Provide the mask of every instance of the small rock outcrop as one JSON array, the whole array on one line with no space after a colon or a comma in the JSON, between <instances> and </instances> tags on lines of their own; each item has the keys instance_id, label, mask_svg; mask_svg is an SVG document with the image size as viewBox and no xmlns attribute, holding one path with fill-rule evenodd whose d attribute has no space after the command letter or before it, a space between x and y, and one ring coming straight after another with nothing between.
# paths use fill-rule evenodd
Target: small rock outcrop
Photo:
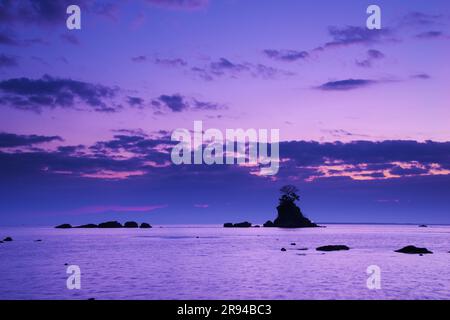
<instances>
[{"instance_id":1,"label":"small rock outcrop","mask_svg":"<svg viewBox=\"0 0 450 320\"><path fill-rule=\"evenodd\" d=\"M428 226L424 224L420 224L422 225L419 225L419 227L423 228L427 228Z\"/></svg>"},{"instance_id":2,"label":"small rock outcrop","mask_svg":"<svg viewBox=\"0 0 450 320\"><path fill-rule=\"evenodd\" d=\"M315 249L318 251L325 251L327 252L332 251L336 251L349 250L351 249L347 246L343 245L325 245L327 246L322 246Z\"/></svg>"},{"instance_id":3,"label":"small rock outcrop","mask_svg":"<svg viewBox=\"0 0 450 320\"><path fill-rule=\"evenodd\" d=\"M101 223L97 226L100 228L122 228L122 226L119 222L115 221L111 221L107 222Z\"/></svg>"},{"instance_id":4,"label":"small rock outcrop","mask_svg":"<svg viewBox=\"0 0 450 320\"><path fill-rule=\"evenodd\" d=\"M294 228L299 228L318 227L318 225L312 222L307 218L303 215L300 208L294 203L299 200L298 191L297 187L290 185L288 185L281 188L280 191L282 195L279 201L279 206L277 207L278 215L276 219L272 222L268 220L264 225L264 227Z\"/></svg>"},{"instance_id":5,"label":"small rock outcrop","mask_svg":"<svg viewBox=\"0 0 450 320\"><path fill-rule=\"evenodd\" d=\"M98 225L94 224L84 224L86 225L81 225L74 228L98 228Z\"/></svg>"},{"instance_id":6,"label":"small rock outcrop","mask_svg":"<svg viewBox=\"0 0 450 320\"><path fill-rule=\"evenodd\" d=\"M249 222L245 221L246 222L237 223L233 225L233 227L238 228L249 228L253 225Z\"/></svg>"},{"instance_id":7,"label":"small rock outcrop","mask_svg":"<svg viewBox=\"0 0 450 320\"><path fill-rule=\"evenodd\" d=\"M138 228L138 224L136 222L132 221L127 221L126 223L125 221L124 227L127 228Z\"/></svg>"},{"instance_id":8,"label":"small rock outcrop","mask_svg":"<svg viewBox=\"0 0 450 320\"><path fill-rule=\"evenodd\" d=\"M248 228L252 227L252 224L249 222L245 221L245 222L238 223L232 224L234 223L225 223L223 226L226 228Z\"/></svg>"},{"instance_id":9,"label":"small rock outcrop","mask_svg":"<svg viewBox=\"0 0 450 320\"><path fill-rule=\"evenodd\" d=\"M284 252L288 251L284 248L281 248L282 253L283 252Z\"/></svg>"},{"instance_id":10,"label":"small rock outcrop","mask_svg":"<svg viewBox=\"0 0 450 320\"><path fill-rule=\"evenodd\" d=\"M431 254L434 253L430 251L426 248L422 248L416 247L412 245L410 245L397 250L395 250L395 252L409 254Z\"/></svg>"},{"instance_id":11,"label":"small rock outcrop","mask_svg":"<svg viewBox=\"0 0 450 320\"><path fill-rule=\"evenodd\" d=\"M68 229L73 227L69 224L62 224L57 226L54 228L64 229Z\"/></svg>"},{"instance_id":12,"label":"small rock outcrop","mask_svg":"<svg viewBox=\"0 0 450 320\"><path fill-rule=\"evenodd\" d=\"M140 228L152 228L152 226L150 224L146 223L141 223Z\"/></svg>"},{"instance_id":13,"label":"small rock outcrop","mask_svg":"<svg viewBox=\"0 0 450 320\"><path fill-rule=\"evenodd\" d=\"M3 239L3 242L9 242L14 240L10 237L7 237Z\"/></svg>"},{"instance_id":14,"label":"small rock outcrop","mask_svg":"<svg viewBox=\"0 0 450 320\"><path fill-rule=\"evenodd\" d=\"M274 227L274 223L271 221L269 220L263 224L263 227Z\"/></svg>"}]
</instances>

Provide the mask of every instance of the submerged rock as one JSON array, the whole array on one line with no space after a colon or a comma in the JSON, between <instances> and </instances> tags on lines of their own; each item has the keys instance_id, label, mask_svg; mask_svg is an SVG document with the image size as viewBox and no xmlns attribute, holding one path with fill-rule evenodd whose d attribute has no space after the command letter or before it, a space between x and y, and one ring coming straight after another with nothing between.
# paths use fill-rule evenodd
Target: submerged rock
<instances>
[{"instance_id":1,"label":"submerged rock","mask_svg":"<svg viewBox=\"0 0 450 320\"><path fill-rule=\"evenodd\" d=\"M293 246L296 246L296 243L293 242L289 245Z\"/></svg>"},{"instance_id":2,"label":"submerged rock","mask_svg":"<svg viewBox=\"0 0 450 320\"><path fill-rule=\"evenodd\" d=\"M127 228L138 228L138 224L136 222L132 221L127 221L126 223L125 221L124 227Z\"/></svg>"},{"instance_id":3,"label":"submerged rock","mask_svg":"<svg viewBox=\"0 0 450 320\"><path fill-rule=\"evenodd\" d=\"M343 245L325 245L327 246L322 246L315 249L318 251L338 251L345 250L349 250L351 249L347 246Z\"/></svg>"},{"instance_id":4,"label":"submerged rock","mask_svg":"<svg viewBox=\"0 0 450 320\"><path fill-rule=\"evenodd\" d=\"M122 228L122 226L119 222L115 221L111 221L107 222L101 223L97 226L100 228Z\"/></svg>"},{"instance_id":5,"label":"submerged rock","mask_svg":"<svg viewBox=\"0 0 450 320\"><path fill-rule=\"evenodd\" d=\"M14 240L10 237L7 237L3 239L3 242L9 242Z\"/></svg>"},{"instance_id":6,"label":"submerged rock","mask_svg":"<svg viewBox=\"0 0 450 320\"><path fill-rule=\"evenodd\" d=\"M284 248L281 248L282 253L283 252L288 251Z\"/></svg>"},{"instance_id":7,"label":"submerged rock","mask_svg":"<svg viewBox=\"0 0 450 320\"><path fill-rule=\"evenodd\" d=\"M140 228L152 228L152 226L150 224L146 223L141 223Z\"/></svg>"},{"instance_id":8,"label":"submerged rock","mask_svg":"<svg viewBox=\"0 0 450 320\"><path fill-rule=\"evenodd\" d=\"M69 224L62 224L57 226L54 228L66 229L71 228L73 227Z\"/></svg>"},{"instance_id":9,"label":"submerged rock","mask_svg":"<svg viewBox=\"0 0 450 320\"><path fill-rule=\"evenodd\" d=\"M434 253L430 251L426 248L422 248L416 247L412 245L408 245L410 246L407 246L398 250L395 250L395 252L409 254L431 254Z\"/></svg>"},{"instance_id":10,"label":"submerged rock","mask_svg":"<svg viewBox=\"0 0 450 320\"><path fill-rule=\"evenodd\" d=\"M98 228L98 225L94 224L84 224L86 225L81 225L74 228Z\"/></svg>"}]
</instances>

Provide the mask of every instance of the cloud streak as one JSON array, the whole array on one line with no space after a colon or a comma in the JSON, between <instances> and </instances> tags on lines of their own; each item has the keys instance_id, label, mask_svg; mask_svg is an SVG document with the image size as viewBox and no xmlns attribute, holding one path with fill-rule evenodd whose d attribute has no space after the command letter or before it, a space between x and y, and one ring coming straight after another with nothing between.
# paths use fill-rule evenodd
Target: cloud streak
<instances>
[{"instance_id":1,"label":"cloud streak","mask_svg":"<svg viewBox=\"0 0 450 320\"><path fill-rule=\"evenodd\" d=\"M309 57L309 53L305 51L287 50L281 50L267 49L262 52L269 58L279 61L288 62L294 62L299 60L303 60Z\"/></svg>"},{"instance_id":2,"label":"cloud streak","mask_svg":"<svg viewBox=\"0 0 450 320\"><path fill-rule=\"evenodd\" d=\"M295 74L295 73L268 66L264 64L245 62L233 62L226 58L222 57L217 60L213 61L208 65L203 67L194 67L190 70L203 79L209 81L222 77L228 77L236 79L242 76L250 76L254 78L273 79L280 77L291 76Z\"/></svg>"},{"instance_id":3,"label":"cloud streak","mask_svg":"<svg viewBox=\"0 0 450 320\"><path fill-rule=\"evenodd\" d=\"M373 49L371 49L367 51L367 57L363 60L357 60L356 63L357 66L368 68L372 67L374 62L385 58L385 56L381 51Z\"/></svg>"},{"instance_id":4,"label":"cloud streak","mask_svg":"<svg viewBox=\"0 0 450 320\"><path fill-rule=\"evenodd\" d=\"M16 78L0 81L0 102L11 107L23 110L29 110L37 112L41 112L43 108L54 108L58 107L65 108L77 108L78 101L83 103L93 110L99 112L113 112L117 109L109 105L107 101L115 96L117 89L95 84L69 79L55 78L45 74L41 79L21 78Z\"/></svg>"},{"instance_id":5,"label":"cloud streak","mask_svg":"<svg viewBox=\"0 0 450 320\"><path fill-rule=\"evenodd\" d=\"M211 102L198 100L198 99L186 97L179 94L175 94L171 95L162 95L152 101L152 105L158 110L161 111L164 107L172 112L177 113L191 110L196 111L202 110L207 111L215 110L226 109L226 106Z\"/></svg>"},{"instance_id":6,"label":"cloud streak","mask_svg":"<svg viewBox=\"0 0 450 320\"><path fill-rule=\"evenodd\" d=\"M56 141L63 141L62 137L57 136L53 136L31 135L20 135L8 133L0 133L0 148L28 147L38 144L46 143Z\"/></svg>"},{"instance_id":7,"label":"cloud streak","mask_svg":"<svg viewBox=\"0 0 450 320\"><path fill-rule=\"evenodd\" d=\"M346 79L344 80L340 80L327 82L317 87L317 89L325 91L346 91L368 87L378 82L374 80L362 79Z\"/></svg>"}]
</instances>

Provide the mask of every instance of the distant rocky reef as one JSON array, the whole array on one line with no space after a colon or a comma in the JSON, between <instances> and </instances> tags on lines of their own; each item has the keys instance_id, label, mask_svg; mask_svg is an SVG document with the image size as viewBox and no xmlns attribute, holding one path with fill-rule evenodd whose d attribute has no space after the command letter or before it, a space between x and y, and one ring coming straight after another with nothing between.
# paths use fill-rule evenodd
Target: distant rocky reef
<instances>
[{"instance_id":1,"label":"distant rocky reef","mask_svg":"<svg viewBox=\"0 0 450 320\"><path fill-rule=\"evenodd\" d=\"M245 222L238 223L232 224L234 223L225 223L224 226L226 228L248 228L252 227L252 224L249 222L245 221Z\"/></svg>"},{"instance_id":2,"label":"distant rocky reef","mask_svg":"<svg viewBox=\"0 0 450 320\"><path fill-rule=\"evenodd\" d=\"M73 227L72 225L68 224L62 224L55 227L56 228L60 229L81 228L151 228L153 227L149 224L144 222L140 224L140 227L137 222L133 221L128 221L124 223L124 225L116 221L107 221L109 222L104 222L97 225L98 224L88 224L76 226Z\"/></svg>"}]
</instances>

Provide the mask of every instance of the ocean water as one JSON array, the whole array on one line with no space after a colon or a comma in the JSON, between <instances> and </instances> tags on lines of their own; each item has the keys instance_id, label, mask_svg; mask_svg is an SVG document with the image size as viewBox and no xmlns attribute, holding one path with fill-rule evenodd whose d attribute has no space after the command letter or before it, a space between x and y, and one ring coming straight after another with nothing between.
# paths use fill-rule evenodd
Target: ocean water
<instances>
[{"instance_id":1,"label":"ocean water","mask_svg":"<svg viewBox=\"0 0 450 320\"><path fill-rule=\"evenodd\" d=\"M248 229L227 229L216 226L166 226L149 229L75 229L64 230L49 228L0 228L0 239L10 235L15 241L0 244L0 299L254 299L450 299L450 226L432 226L423 229L416 226L370 225L327 225L327 228L302 229L252 228ZM81 290L69 290L65 284L68 276L66 264L79 266L81 271ZM366 270L369 265L378 265L381 270L381 290L368 290L366 283L368 276ZM427 248L435 253L422 256L397 253L394 250L410 244ZM349 246L352 250L323 253L316 251L316 247L330 244L341 244ZM288 251L282 252L283 246Z\"/></svg>"}]
</instances>

